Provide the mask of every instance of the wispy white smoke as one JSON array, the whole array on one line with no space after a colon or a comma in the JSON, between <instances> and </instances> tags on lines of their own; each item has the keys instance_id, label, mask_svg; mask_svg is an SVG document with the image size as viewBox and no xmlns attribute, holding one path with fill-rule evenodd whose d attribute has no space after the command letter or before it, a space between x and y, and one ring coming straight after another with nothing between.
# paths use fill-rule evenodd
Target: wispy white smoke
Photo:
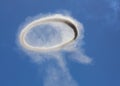
<instances>
[{"instance_id":1,"label":"wispy white smoke","mask_svg":"<svg viewBox=\"0 0 120 86\"><path fill-rule=\"evenodd\" d=\"M77 38L73 41L70 42L69 41L74 38L75 33L71 27L63 22L59 22L53 21L45 22L41 24L34 24L37 26L31 27L33 29L25 30L23 29L25 28L34 21L37 20L41 19L47 16L41 17L36 17L24 25L20 27L21 30L19 31L18 38L18 44L20 48L28 54L31 59L39 65L45 62L46 60L50 62L54 59L55 63L49 64L48 68L46 68L46 72L44 80L44 86L78 86L77 84L70 74L68 69L66 65L67 63L66 58L76 61L80 63L87 64L91 63L92 60L88 56L84 54L82 47L81 49L82 44L83 34L83 28L82 24L77 21L71 17L67 15L59 14L56 14L52 15L48 15L48 16L54 19L54 17L58 17L58 18L62 17L68 20L73 22L77 28L79 32ZM38 50L36 51L32 50L34 47L41 48L50 48L55 46L59 46L59 50L58 48L54 48L53 50L49 50L44 52ZM31 47L32 45L31 50L28 49L27 49L26 45L22 44L21 45L21 41L26 41ZM21 33L26 33L25 37L24 35L23 37L25 38L20 38ZM60 47L59 45L64 45L65 42L68 42L65 46ZM64 56L64 53L71 53L66 56Z\"/></svg>"},{"instance_id":2,"label":"wispy white smoke","mask_svg":"<svg viewBox=\"0 0 120 86\"><path fill-rule=\"evenodd\" d=\"M115 17L118 17L120 12L120 0L106 0L109 4L109 6L112 10L114 14Z\"/></svg>"},{"instance_id":3,"label":"wispy white smoke","mask_svg":"<svg viewBox=\"0 0 120 86\"><path fill-rule=\"evenodd\" d=\"M67 71L63 71L61 68L53 66L54 67L49 67L47 71L47 75L46 73L47 76L44 81L45 81L44 84L44 86L78 86L75 81L74 81L69 73L69 71L65 70Z\"/></svg>"},{"instance_id":4,"label":"wispy white smoke","mask_svg":"<svg viewBox=\"0 0 120 86\"><path fill-rule=\"evenodd\" d=\"M120 11L120 1L118 0L109 0L110 5L113 10L116 11Z\"/></svg>"}]
</instances>

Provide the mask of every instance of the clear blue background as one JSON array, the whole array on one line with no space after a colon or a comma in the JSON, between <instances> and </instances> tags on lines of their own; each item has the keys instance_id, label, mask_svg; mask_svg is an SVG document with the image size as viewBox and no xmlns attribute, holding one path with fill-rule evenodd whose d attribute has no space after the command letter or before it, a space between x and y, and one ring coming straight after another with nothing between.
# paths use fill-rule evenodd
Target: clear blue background
<instances>
[{"instance_id":1,"label":"clear blue background","mask_svg":"<svg viewBox=\"0 0 120 86\"><path fill-rule=\"evenodd\" d=\"M85 45L82 47L84 48L87 55L91 57L94 60L93 65L87 65L79 64L75 62L69 61L69 65L70 71L74 79L78 82L79 86L120 86L120 0L0 0L0 86L42 86L42 77L38 72L42 72L42 70L38 70L38 66L30 61L28 57L28 56L23 53L22 54L16 45L15 41L17 32L18 32L18 28L22 22L24 22L27 17L30 16L34 16L41 13L45 14L46 13L54 13L54 12L67 10L68 11L72 14L72 16L78 20L83 23L85 30L85 35L84 39Z\"/></svg>"}]
</instances>

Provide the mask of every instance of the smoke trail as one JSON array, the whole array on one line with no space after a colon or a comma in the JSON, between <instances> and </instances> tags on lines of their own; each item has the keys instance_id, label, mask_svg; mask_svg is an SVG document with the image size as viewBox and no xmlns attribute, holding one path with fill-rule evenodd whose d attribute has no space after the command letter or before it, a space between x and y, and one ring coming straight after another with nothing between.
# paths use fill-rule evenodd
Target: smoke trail
<instances>
[{"instance_id":1,"label":"smoke trail","mask_svg":"<svg viewBox=\"0 0 120 86\"><path fill-rule=\"evenodd\" d=\"M71 76L67 70L65 71L64 71L58 67L53 66L52 68L52 66L48 68L47 73L47 78L46 76L44 86L78 86L74 80L73 80Z\"/></svg>"},{"instance_id":2,"label":"smoke trail","mask_svg":"<svg viewBox=\"0 0 120 86\"><path fill-rule=\"evenodd\" d=\"M69 71L66 65L67 63L66 58L68 58L76 61L80 63L87 64L91 63L92 60L88 56L84 54L83 49L81 49L83 34L83 28L82 24L78 22L78 21L67 15L59 14L53 14L55 15L50 15L42 17L38 17L34 18L30 21L20 27L20 31L19 31L17 39L18 39L18 45L24 52L28 54L31 59L35 62L39 64L44 63L46 60L49 61L48 66L46 69L46 72L44 82L44 86L77 86L77 84L74 80L69 73ZM67 56L67 57L63 54L68 53L70 54L68 55ZM53 61L55 62L52 62Z\"/></svg>"}]
</instances>

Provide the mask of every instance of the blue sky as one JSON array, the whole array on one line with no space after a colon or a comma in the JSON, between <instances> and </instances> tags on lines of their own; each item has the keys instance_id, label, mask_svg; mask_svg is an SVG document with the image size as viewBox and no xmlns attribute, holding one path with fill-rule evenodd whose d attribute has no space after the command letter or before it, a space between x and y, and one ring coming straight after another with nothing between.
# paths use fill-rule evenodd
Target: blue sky
<instances>
[{"instance_id":1,"label":"blue sky","mask_svg":"<svg viewBox=\"0 0 120 86\"><path fill-rule=\"evenodd\" d=\"M91 57L93 61L92 65L86 65L77 63L73 61L68 61L68 66L70 70L70 72L75 81L80 85L78 86L120 86L120 39L120 1L118 0L64 0L35 0L37 1L31 0L1 0L0 3L0 40L1 38L0 45L0 86L42 86L43 82L42 77L43 79L42 73L45 69L42 69L42 65L38 67L38 65L37 65L30 60L26 54L19 50L15 42L18 29L22 22L24 22L26 18L30 16L34 16L42 13L43 14L49 13L62 12L66 11L70 12L72 16L82 23L84 26L85 33L84 34L84 45L82 46L85 50L86 54Z\"/></svg>"}]
</instances>

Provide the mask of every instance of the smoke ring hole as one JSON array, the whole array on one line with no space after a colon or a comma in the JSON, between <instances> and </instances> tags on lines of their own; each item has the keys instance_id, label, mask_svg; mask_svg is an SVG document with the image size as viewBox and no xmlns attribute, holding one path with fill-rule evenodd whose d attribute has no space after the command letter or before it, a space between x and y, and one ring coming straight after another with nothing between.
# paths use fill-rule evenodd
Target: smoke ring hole
<instances>
[{"instance_id":1,"label":"smoke ring hole","mask_svg":"<svg viewBox=\"0 0 120 86\"><path fill-rule=\"evenodd\" d=\"M78 29L77 22L73 20L69 17L61 15L52 15L54 16L49 16L38 19L33 21L24 27L21 31L19 36L20 44L25 48L32 51L42 52L43 51L49 51L63 48L65 46L73 42L77 37L79 32ZM26 35L29 31L30 30L34 27L38 25L40 25L46 23L47 22L61 22L67 25L72 29L74 33L74 37L72 38L71 39L71 40L65 42L51 47L34 47L31 45L27 43L25 39Z\"/></svg>"}]
</instances>

